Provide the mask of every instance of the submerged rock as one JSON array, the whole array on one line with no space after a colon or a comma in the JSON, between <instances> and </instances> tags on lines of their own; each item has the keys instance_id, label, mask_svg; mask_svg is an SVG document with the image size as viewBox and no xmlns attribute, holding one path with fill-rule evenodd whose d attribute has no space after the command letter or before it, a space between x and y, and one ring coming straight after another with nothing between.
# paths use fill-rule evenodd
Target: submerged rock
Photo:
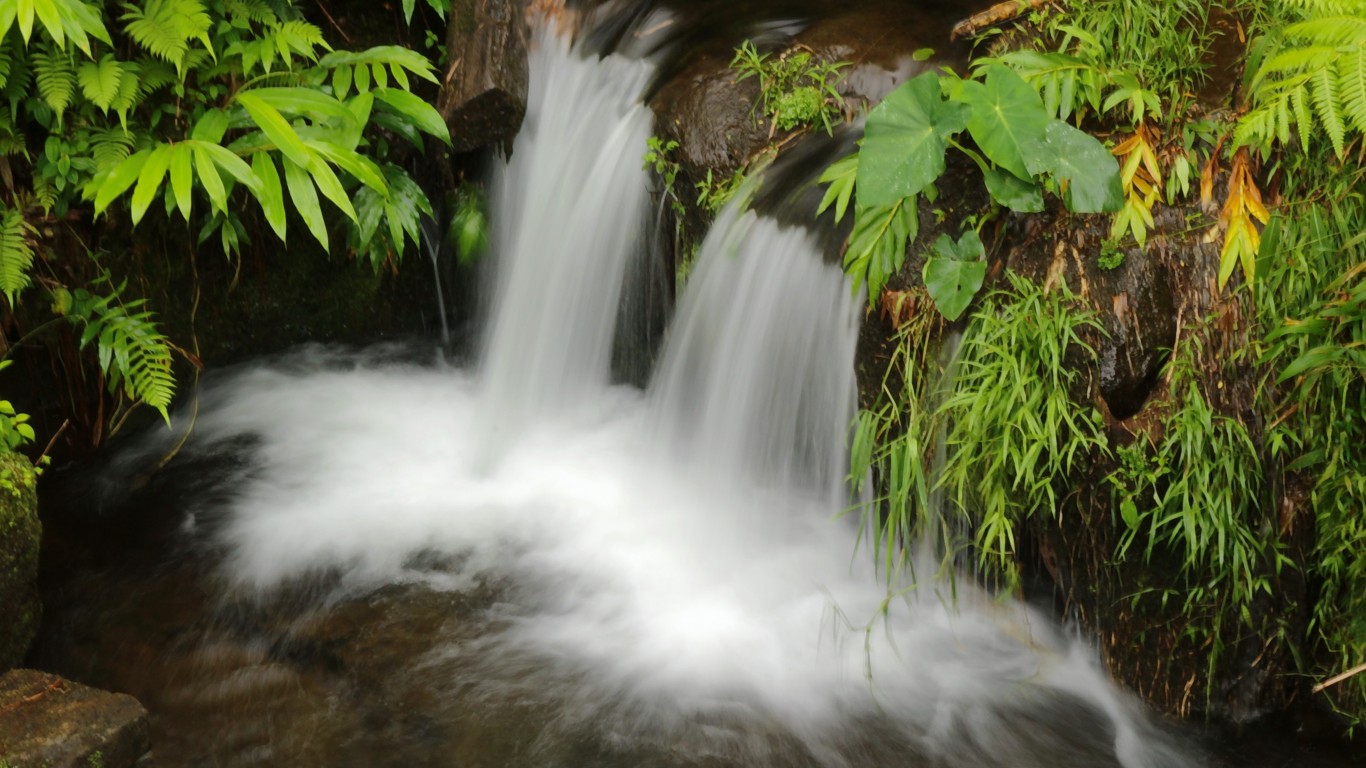
<instances>
[{"instance_id":1,"label":"submerged rock","mask_svg":"<svg viewBox=\"0 0 1366 768\"><path fill-rule=\"evenodd\" d=\"M118 768L150 764L150 744L147 711L131 696L94 689L45 672L23 669L11 671L0 677L0 764L17 768L40 766L47 768L87 767Z\"/></svg>"},{"instance_id":2,"label":"submerged rock","mask_svg":"<svg viewBox=\"0 0 1366 768\"><path fill-rule=\"evenodd\" d=\"M0 454L0 669L7 669L21 662L37 631L42 612L36 582L41 525L38 517L34 470L26 458L19 454L7 451Z\"/></svg>"}]
</instances>

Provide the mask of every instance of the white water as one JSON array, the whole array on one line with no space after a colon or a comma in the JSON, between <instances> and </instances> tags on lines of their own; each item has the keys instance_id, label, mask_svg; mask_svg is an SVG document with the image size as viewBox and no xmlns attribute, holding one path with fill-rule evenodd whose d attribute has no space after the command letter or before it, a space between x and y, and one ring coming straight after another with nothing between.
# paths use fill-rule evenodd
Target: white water
<instances>
[{"instance_id":1,"label":"white water","mask_svg":"<svg viewBox=\"0 0 1366 768\"><path fill-rule=\"evenodd\" d=\"M1173 766L1185 764L1102 673L1091 654L1021 605L997 602L960 584L956 608L931 584L890 601L865 552L855 552L855 521L840 517L844 431L853 405L852 364L858 307L838 269L824 264L809 237L735 209L726 212L706 242L650 393L605 385L619 275L634 238L643 129L633 101L646 77L644 65L612 60L591 66L543 37L532 68L534 104L500 191L495 247L503 274L485 362L477 373L323 352L238 372L205 392L195 440L205 447L250 434L252 470L236 482L219 534L232 580L263 590L318 572L339 572L350 590L410 580L453 591L491 583L504 595L477 639L451 645L437 655L472 660L462 678L431 683L476 693L480 702L532 699L551 709L530 740L582 737L658 746L682 765L711 758L727 765L830 765ZM442 569L418 566L415 555L444 555Z\"/></svg>"}]
</instances>

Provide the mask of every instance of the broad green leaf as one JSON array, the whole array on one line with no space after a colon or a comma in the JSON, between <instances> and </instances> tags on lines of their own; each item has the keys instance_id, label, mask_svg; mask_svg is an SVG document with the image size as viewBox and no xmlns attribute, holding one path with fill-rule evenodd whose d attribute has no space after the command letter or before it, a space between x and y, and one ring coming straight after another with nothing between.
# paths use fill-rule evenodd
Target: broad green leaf
<instances>
[{"instance_id":1,"label":"broad green leaf","mask_svg":"<svg viewBox=\"0 0 1366 768\"><path fill-rule=\"evenodd\" d=\"M291 161L286 155L281 160L290 197L294 207L307 226L311 233L324 249L328 249L328 235L325 221L312 178L306 170Z\"/></svg>"},{"instance_id":2,"label":"broad green leaf","mask_svg":"<svg viewBox=\"0 0 1366 768\"><path fill-rule=\"evenodd\" d=\"M1111 213L1120 210L1124 203L1123 192L1117 160L1101 143L1091 136L1060 120L1052 120L1047 124L1042 141L1035 144L1030 150L1038 164L1039 171L1050 174L1061 183L1063 199L1069 210L1078 213Z\"/></svg>"},{"instance_id":3,"label":"broad green leaf","mask_svg":"<svg viewBox=\"0 0 1366 768\"><path fill-rule=\"evenodd\" d=\"M1004 168L988 166L982 169L987 188L993 200L1013 211L1025 213L1039 212L1044 209L1042 192L1037 182L1023 180Z\"/></svg>"},{"instance_id":4,"label":"broad green leaf","mask_svg":"<svg viewBox=\"0 0 1366 768\"><path fill-rule=\"evenodd\" d=\"M985 280L987 263L980 258L984 253L984 248L975 230L969 228L955 244L947 235L941 235L934 244L935 255L928 258L922 271L923 282L940 312L947 320L956 320L967 308Z\"/></svg>"},{"instance_id":5,"label":"broad green leaf","mask_svg":"<svg viewBox=\"0 0 1366 768\"><path fill-rule=\"evenodd\" d=\"M220 145L229 127L229 114L224 110L215 108L208 110L201 115L191 132L189 138Z\"/></svg>"},{"instance_id":6,"label":"broad green leaf","mask_svg":"<svg viewBox=\"0 0 1366 768\"><path fill-rule=\"evenodd\" d=\"M889 205L906 196L918 193L942 174L945 168L944 156L948 137L962 130L967 124L967 112L964 105L943 99L937 73L924 73L897 88L872 110L867 119L857 174L856 193L860 203L867 206Z\"/></svg>"},{"instance_id":7,"label":"broad green leaf","mask_svg":"<svg viewBox=\"0 0 1366 768\"><path fill-rule=\"evenodd\" d=\"M94 201L95 215L99 216L108 206L111 202L122 194L137 180L144 165L151 154L152 150L141 150L127 158L105 175L96 192Z\"/></svg>"},{"instance_id":8,"label":"broad green leaf","mask_svg":"<svg viewBox=\"0 0 1366 768\"><path fill-rule=\"evenodd\" d=\"M262 208L265 218L282 242L286 240L286 215L283 194L280 179L273 160L268 153L259 152L252 155L252 170L260 181L260 188L255 195Z\"/></svg>"},{"instance_id":9,"label":"broad green leaf","mask_svg":"<svg viewBox=\"0 0 1366 768\"><path fill-rule=\"evenodd\" d=\"M284 155L298 166L307 166L313 155L302 141L294 129L277 109L259 98L254 91L244 91L237 94L236 99L246 110L256 124Z\"/></svg>"},{"instance_id":10,"label":"broad green leaf","mask_svg":"<svg viewBox=\"0 0 1366 768\"><path fill-rule=\"evenodd\" d=\"M139 174L131 202L131 214L133 223L137 224L142 218L155 195L159 189L169 166L171 151L171 145L162 144L151 151Z\"/></svg>"},{"instance_id":11,"label":"broad green leaf","mask_svg":"<svg viewBox=\"0 0 1366 768\"><path fill-rule=\"evenodd\" d=\"M406 91L388 88L381 88L374 91L375 98L410 120L418 128L424 132L437 137L447 144L451 143L449 128L438 112L424 100Z\"/></svg>"},{"instance_id":12,"label":"broad green leaf","mask_svg":"<svg viewBox=\"0 0 1366 768\"><path fill-rule=\"evenodd\" d=\"M191 216L192 204L193 172L193 147L186 142L173 145L169 169L170 182L177 206L183 218L188 222Z\"/></svg>"},{"instance_id":13,"label":"broad green leaf","mask_svg":"<svg viewBox=\"0 0 1366 768\"><path fill-rule=\"evenodd\" d=\"M1034 149L1043 138L1049 119L1038 94L1014 72L998 64L987 67L984 82L964 81L959 96L972 108L967 120L967 129L978 146L990 160L1021 178L1028 178L1038 173L1041 167Z\"/></svg>"}]
</instances>

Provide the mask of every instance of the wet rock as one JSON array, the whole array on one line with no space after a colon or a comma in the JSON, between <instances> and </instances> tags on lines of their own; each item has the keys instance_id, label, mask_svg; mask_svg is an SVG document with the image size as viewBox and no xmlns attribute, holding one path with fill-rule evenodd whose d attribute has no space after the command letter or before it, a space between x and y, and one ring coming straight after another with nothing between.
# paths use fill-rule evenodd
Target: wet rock
<instances>
[{"instance_id":1,"label":"wet rock","mask_svg":"<svg viewBox=\"0 0 1366 768\"><path fill-rule=\"evenodd\" d=\"M470 151L486 145L510 141L519 129L526 110L528 83L527 47L529 36L525 0L457 0L450 11L447 32L448 65L436 105L451 130L455 151Z\"/></svg>"},{"instance_id":2,"label":"wet rock","mask_svg":"<svg viewBox=\"0 0 1366 768\"><path fill-rule=\"evenodd\" d=\"M150 765L150 746L147 711L131 696L103 691L75 683L56 675L33 670L12 670L0 678L0 763L13 768L43 767L48 768L86 767L120 768Z\"/></svg>"},{"instance_id":3,"label":"wet rock","mask_svg":"<svg viewBox=\"0 0 1366 768\"><path fill-rule=\"evenodd\" d=\"M678 159L686 177L704 177L708 170L723 178L744 163L768 142L768 126L755 119L754 106L759 98L758 82L752 78L739 81L729 66L730 59L718 53L698 56L657 91L650 105L657 115L657 132L663 139L679 141Z\"/></svg>"},{"instance_id":4,"label":"wet rock","mask_svg":"<svg viewBox=\"0 0 1366 768\"><path fill-rule=\"evenodd\" d=\"M1097 375L1100 393L1112 416L1118 420L1128 419L1140 410L1152 392L1176 340L1177 318L1171 274L1156 250L1148 251L1137 247L1107 252L1080 228L1071 238L1056 241L1046 279L1062 283L1091 305L1106 333L1096 341Z\"/></svg>"},{"instance_id":5,"label":"wet rock","mask_svg":"<svg viewBox=\"0 0 1366 768\"><path fill-rule=\"evenodd\" d=\"M7 451L0 454L0 670L7 669L21 662L38 628L42 612L36 583L41 526L37 510L36 485L33 467L23 455Z\"/></svg>"}]
</instances>

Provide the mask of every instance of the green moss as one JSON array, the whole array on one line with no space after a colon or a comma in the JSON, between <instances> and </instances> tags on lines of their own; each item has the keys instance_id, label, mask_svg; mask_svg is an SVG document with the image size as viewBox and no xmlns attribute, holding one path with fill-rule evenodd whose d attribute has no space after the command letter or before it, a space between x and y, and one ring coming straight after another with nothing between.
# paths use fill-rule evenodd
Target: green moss
<instances>
[{"instance_id":1,"label":"green moss","mask_svg":"<svg viewBox=\"0 0 1366 768\"><path fill-rule=\"evenodd\" d=\"M38 628L41 612L36 586L39 544L41 527L37 511L36 480L34 469L25 457L17 453L3 452L0 456L0 670L8 669L21 661Z\"/></svg>"}]
</instances>

